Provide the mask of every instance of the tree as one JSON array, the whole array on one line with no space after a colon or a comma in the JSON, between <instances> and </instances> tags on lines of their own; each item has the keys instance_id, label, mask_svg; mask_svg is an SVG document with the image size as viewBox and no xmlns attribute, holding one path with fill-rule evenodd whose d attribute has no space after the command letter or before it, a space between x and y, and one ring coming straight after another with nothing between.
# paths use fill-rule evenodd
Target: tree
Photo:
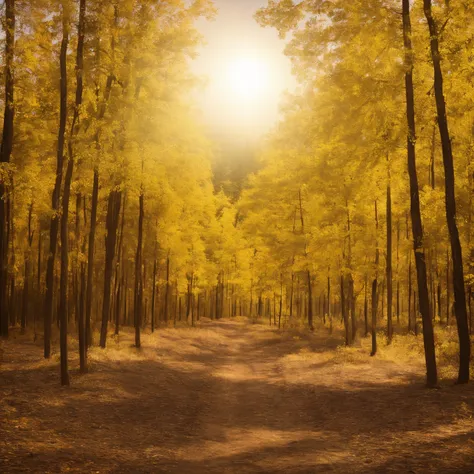
<instances>
[{"instance_id":1,"label":"tree","mask_svg":"<svg viewBox=\"0 0 474 474\"><path fill-rule=\"evenodd\" d=\"M8 166L12 155L14 132L14 116L15 112L14 91L14 65L13 65L15 50L15 0L5 0L5 99L2 141L0 151L1 172L0 181L0 336L8 337L9 316L7 298L8 260L8 231L10 223L8 218L9 212L8 213L9 199L8 195L11 182L11 174Z\"/></svg>"},{"instance_id":2,"label":"tree","mask_svg":"<svg viewBox=\"0 0 474 474\"><path fill-rule=\"evenodd\" d=\"M403 16L403 31L405 50L405 69L406 112L408 128L407 139L407 147L408 167L410 182L410 203L413 239L418 286L419 306L422 317L427 377L427 386L437 386L437 374L434 341L433 328L429 308L425 254L423 248L423 231L421 219L415 152L415 145L416 137L413 80L413 56L411 38L411 24L409 0L402 0Z\"/></svg>"},{"instance_id":3,"label":"tree","mask_svg":"<svg viewBox=\"0 0 474 474\"><path fill-rule=\"evenodd\" d=\"M457 382L461 384L469 382L470 344L465 291L462 251L456 217L455 179L453 161L453 155L447 117L443 86L443 75L441 67L441 58L439 48L439 35L438 26L432 12L431 0L424 0L423 4L425 16L427 21L430 35L431 58L433 63L434 79L434 88L437 116L437 121L441 140L445 178L445 192L446 216L449 232L453 265L454 301L460 349L459 370Z\"/></svg>"}]
</instances>

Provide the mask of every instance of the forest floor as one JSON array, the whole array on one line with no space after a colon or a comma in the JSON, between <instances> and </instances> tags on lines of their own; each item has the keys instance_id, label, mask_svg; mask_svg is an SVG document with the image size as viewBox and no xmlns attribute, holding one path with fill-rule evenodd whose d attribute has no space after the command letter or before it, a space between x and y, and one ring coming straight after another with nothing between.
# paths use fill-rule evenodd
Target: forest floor
<instances>
[{"instance_id":1,"label":"forest floor","mask_svg":"<svg viewBox=\"0 0 474 474\"><path fill-rule=\"evenodd\" d=\"M0 473L47 473L237 473L474 473L474 385L454 386L451 381L443 381L441 390L424 389L422 357L395 357L388 349L375 358L368 357L368 340L364 340L354 349L341 348L341 338L322 332L311 334L295 331L279 331L240 319L215 322L202 321L199 328L164 329L143 337L143 349L133 349L131 332L109 340L107 350L93 349L90 354L90 374L79 375L76 351L71 351L71 387L59 387L57 353L49 362L42 359L41 341L34 343L21 336L0 344Z\"/></svg>"}]
</instances>

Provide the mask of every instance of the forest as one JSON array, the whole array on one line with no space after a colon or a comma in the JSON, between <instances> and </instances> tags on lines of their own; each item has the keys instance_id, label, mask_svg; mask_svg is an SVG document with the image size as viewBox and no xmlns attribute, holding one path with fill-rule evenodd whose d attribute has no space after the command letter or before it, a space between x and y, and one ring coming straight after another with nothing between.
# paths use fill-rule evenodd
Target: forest
<instances>
[{"instance_id":1,"label":"forest","mask_svg":"<svg viewBox=\"0 0 474 474\"><path fill-rule=\"evenodd\" d=\"M216 144L205 126L195 99L203 81L190 66L206 43L199 25L219 18L219 4L210 0L3 0L2 5L0 112L3 117L0 156L0 419L0 472L295 472L472 472L474 449L471 343L474 314L474 1L405 0L245 0L253 12L245 21L277 33L298 87L283 97L279 117L253 150L255 157L225 170L216 159ZM118 461L103 459L99 452L108 449ZM239 161L231 146L223 151Z\"/></svg>"}]
</instances>

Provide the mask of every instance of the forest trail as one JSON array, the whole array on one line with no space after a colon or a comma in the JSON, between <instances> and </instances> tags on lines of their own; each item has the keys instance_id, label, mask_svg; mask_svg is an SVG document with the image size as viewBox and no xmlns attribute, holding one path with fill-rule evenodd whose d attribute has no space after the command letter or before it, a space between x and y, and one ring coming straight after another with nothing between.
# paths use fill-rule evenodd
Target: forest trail
<instances>
[{"instance_id":1,"label":"forest trail","mask_svg":"<svg viewBox=\"0 0 474 474\"><path fill-rule=\"evenodd\" d=\"M331 472L350 473L386 473L474 472L474 386L446 386L440 390L423 389L423 368L417 362L409 367L383 358L369 358L359 349L339 349L340 338L319 334L278 331L240 319L236 321L203 321L200 328L164 329L143 338L144 348L138 352L131 346L131 333L109 341L107 350L93 349L90 356L91 372L85 376L77 374L77 361L73 359L71 388L59 388L57 355L50 361L41 360L41 346L21 339L2 342L0 373L0 472L77 473L307 473Z\"/></svg>"}]
</instances>

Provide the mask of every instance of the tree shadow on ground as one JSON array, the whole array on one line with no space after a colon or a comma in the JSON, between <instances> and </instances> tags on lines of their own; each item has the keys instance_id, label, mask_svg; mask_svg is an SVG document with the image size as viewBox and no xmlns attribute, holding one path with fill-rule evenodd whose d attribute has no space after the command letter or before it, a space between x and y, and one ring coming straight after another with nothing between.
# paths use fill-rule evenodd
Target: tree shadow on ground
<instances>
[{"instance_id":1,"label":"tree shadow on ground","mask_svg":"<svg viewBox=\"0 0 474 474\"><path fill-rule=\"evenodd\" d=\"M97 369L86 376L73 377L71 388L62 389L57 386L57 365L53 363L36 368L3 372L0 387L2 396L0 433L7 443L0 445L0 472L60 472L66 468L71 472L159 473L296 473L339 472L343 473L422 472L469 473L474 465L473 423L474 391L471 386L454 386L438 390L424 390L422 378L409 373L393 382L382 383L368 379L326 381L335 367L324 361L313 364L314 377L301 383L276 370L279 360L297 351L290 341L285 339L262 346L259 339L246 338L246 331L240 326L226 325L219 329L225 347L220 350L207 346L205 341L188 339L200 353L175 352L167 359L134 360L97 363Z\"/></svg>"}]
</instances>

